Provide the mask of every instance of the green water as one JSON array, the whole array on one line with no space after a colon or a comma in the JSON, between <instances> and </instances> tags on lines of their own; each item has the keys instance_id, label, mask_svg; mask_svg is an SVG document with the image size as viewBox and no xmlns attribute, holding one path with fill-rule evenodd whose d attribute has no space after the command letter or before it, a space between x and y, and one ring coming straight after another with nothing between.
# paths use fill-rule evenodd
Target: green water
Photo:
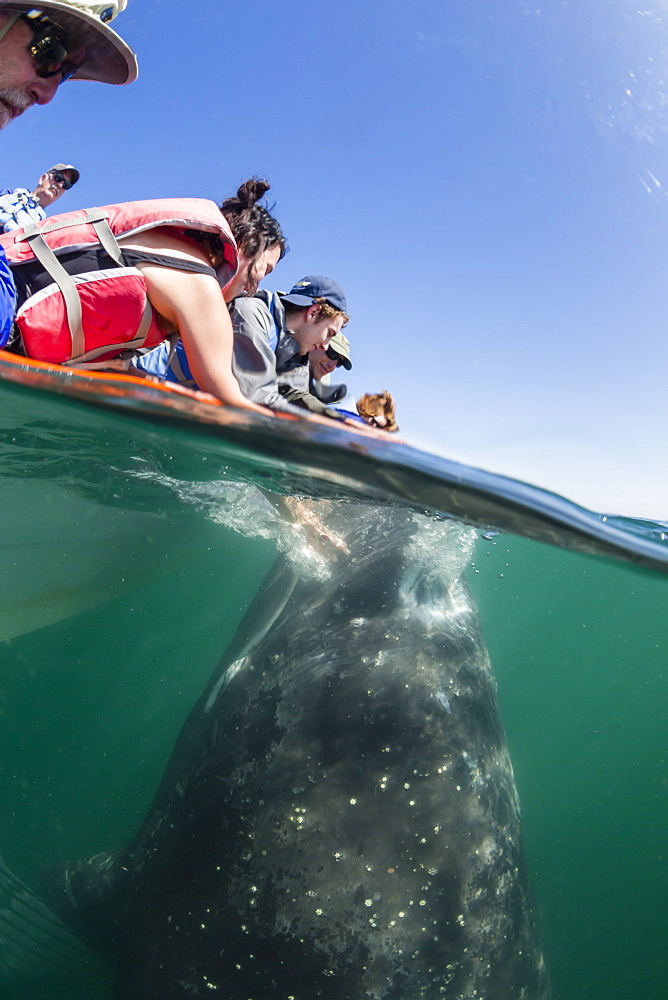
<instances>
[{"instance_id":1,"label":"green water","mask_svg":"<svg viewBox=\"0 0 668 1000\"><path fill-rule=\"evenodd\" d=\"M543 924L555 1000L581 996L621 1000L631 997L658 1000L666 995L668 965L665 943L668 934L666 840L668 824L668 763L666 743L668 704L668 623L665 612L666 580L607 561L568 553L520 539L499 537L492 542L479 541L475 572L471 576L500 690L503 713L521 801L534 888Z\"/></svg>"},{"instance_id":2,"label":"green water","mask_svg":"<svg viewBox=\"0 0 668 1000\"><path fill-rule=\"evenodd\" d=\"M185 435L129 420L116 422L101 412L46 406L10 443L11 475L0 481L4 497L21 503L13 532L30 525L26 538L4 531L2 570L6 607L19 595L4 627L21 618L16 633L0 643L0 850L11 869L34 886L44 865L119 847L132 836L150 803L177 734L277 553L274 540L248 537L212 520L208 505L188 503L154 481L138 481L126 472L161 439L168 442L163 466L174 476L171 460ZM666 742L668 632L665 575L503 534L479 541L469 575L499 685L502 709L523 810L526 844L556 1000L578 997L660 1000L666 995L666 828L668 824ZM74 999L75 988L0 984L0 1000ZM253 479L254 459L227 451L228 477ZM286 461L281 476L309 477Z\"/></svg>"}]
</instances>

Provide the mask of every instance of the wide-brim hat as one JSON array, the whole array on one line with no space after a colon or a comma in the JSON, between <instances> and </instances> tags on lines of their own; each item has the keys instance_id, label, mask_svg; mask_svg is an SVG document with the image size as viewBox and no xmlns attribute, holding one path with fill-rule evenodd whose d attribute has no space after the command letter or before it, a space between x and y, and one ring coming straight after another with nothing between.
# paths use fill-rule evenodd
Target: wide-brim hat
<instances>
[{"instance_id":1,"label":"wide-brim hat","mask_svg":"<svg viewBox=\"0 0 668 1000\"><path fill-rule=\"evenodd\" d=\"M86 59L73 75L72 79L95 81L117 85L128 84L136 80L138 73L136 56L130 47L100 18L103 13L109 20L127 5L121 0L104 3L82 0L51 0L41 3L30 0L12 0L5 4L0 2L0 12L11 11L30 12L39 11L70 34L72 38L86 48Z\"/></svg>"}]
</instances>

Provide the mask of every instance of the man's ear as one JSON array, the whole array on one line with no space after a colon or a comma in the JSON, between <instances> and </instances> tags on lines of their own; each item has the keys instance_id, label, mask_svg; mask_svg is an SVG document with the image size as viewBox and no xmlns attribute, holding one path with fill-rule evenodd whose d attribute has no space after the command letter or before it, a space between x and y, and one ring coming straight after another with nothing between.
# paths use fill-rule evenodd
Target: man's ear
<instances>
[{"instance_id":1,"label":"man's ear","mask_svg":"<svg viewBox=\"0 0 668 1000\"><path fill-rule=\"evenodd\" d=\"M316 322L319 315L321 311L321 304L314 304L308 308L306 314L307 320L311 322Z\"/></svg>"}]
</instances>

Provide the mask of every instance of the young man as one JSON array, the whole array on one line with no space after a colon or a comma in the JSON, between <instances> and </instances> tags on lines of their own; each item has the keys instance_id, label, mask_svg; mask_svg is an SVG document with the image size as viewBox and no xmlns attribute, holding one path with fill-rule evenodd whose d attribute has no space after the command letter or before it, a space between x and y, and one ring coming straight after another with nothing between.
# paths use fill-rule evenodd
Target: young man
<instances>
[{"instance_id":1,"label":"young man","mask_svg":"<svg viewBox=\"0 0 668 1000\"><path fill-rule=\"evenodd\" d=\"M288 294L261 290L254 297L234 299L232 313L234 340L233 370L245 397L275 410L304 414L303 410L288 402L279 391L279 381L289 383L294 389L308 393L310 371L308 357L310 350L326 350L332 338L339 334L348 321L346 298L341 288L332 279L311 274L297 282Z\"/></svg>"},{"instance_id":2,"label":"young man","mask_svg":"<svg viewBox=\"0 0 668 1000\"><path fill-rule=\"evenodd\" d=\"M9 3L0 3L0 130L35 104L44 105L52 100L60 84L71 78L118 84L132 83L137 77L137 66L135 54L107 24L126 7L127 0L106 0L100 3L93 0L61 0L35 5L34 0L15 0ZM3 253L0 249L0 348L7 342L13 318L16 291Z\"/></svg>"},{"instance_id":3,"label":"young man","mask_svg":"<svg viewBox=\"0 0 668 1000\"><path fill-rule=\"evenodd\" d=\"M0 231L7 232L24 228L32 222L39 222L46 218L46 208L50 206L77 182L80 176L79 172L73 165L60 163L55 165L41 176L35 189L31 192L24 188L6 189L0 191Z\"/></svg>"}]
</instances>

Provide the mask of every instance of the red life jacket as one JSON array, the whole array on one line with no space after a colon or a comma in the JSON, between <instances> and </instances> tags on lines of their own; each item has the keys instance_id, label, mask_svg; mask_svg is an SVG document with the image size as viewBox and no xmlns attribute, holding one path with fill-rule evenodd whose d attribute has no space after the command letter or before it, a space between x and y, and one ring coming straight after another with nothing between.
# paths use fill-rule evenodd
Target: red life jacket
<instances>
[{"instance_id":1,"label":"red life jacket","mask_svg":"<svg viewBox=\"0 0 668 1000\"><path fill-rule=\"evenodd\" d=\"M126 350L155 346L166 339L169 333L160 327L148 300L144 278L138 268L125 266L117 238L137 235L150 229L167 227L180 234L195 230L217 235L223 244L226 264L235 272L238 264L236 244L227 222L215 203L204 199L182 198L132 202L67 213L1 236L0 240L12 269L39 260L54 282L32 295L19 307L16 318L27 355L38 360L72 366L95 367ZM102 247L117 265L104 270L91 271L71 276L57 259L59 254Z\"/></svg>"}]
</instances>

